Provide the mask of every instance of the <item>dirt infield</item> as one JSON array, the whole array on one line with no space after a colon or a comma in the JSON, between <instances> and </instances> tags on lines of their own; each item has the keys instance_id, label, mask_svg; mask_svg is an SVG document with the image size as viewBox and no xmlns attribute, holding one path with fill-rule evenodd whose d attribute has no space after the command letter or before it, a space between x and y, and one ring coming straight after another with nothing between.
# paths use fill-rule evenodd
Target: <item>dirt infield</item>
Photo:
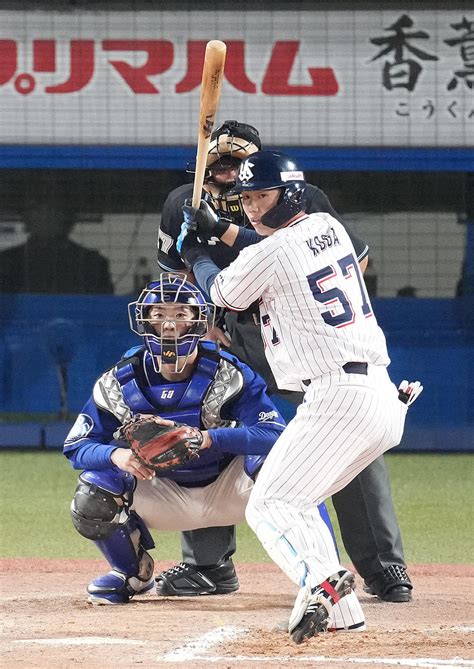
<instances>
[{"instance_id":1,"label":"dirt infield","mask_svg":"<svg viewBox=\"0 0 474 669\"><path fill-rule=\"evenodd\" d=\"M383 603L363 593L361 580L357 581L357 590L367 617L368 631L358 633L321 635L300 646L293 645L286 632L276 631L277 624L287 619L297 590L273 564L238 565L241 589L232 595L177 599L159 599L152 594L137 598L132 603L120 607L92 606L86 603L84 588L90 579L107 570L102 561L62 561L0 560L1 603L3 620L0 647L0 667L46 668L97 667L104 669L128 666L154 667L214 667L247 669L260 666L277 667L382 667L391 665L414 667L474 667L473 624L474 566L448 565L411 566L410 570L415 586L414 601L403 604ZM171 564L156 564L156 572Z\"/></svg>"}]
</instances>

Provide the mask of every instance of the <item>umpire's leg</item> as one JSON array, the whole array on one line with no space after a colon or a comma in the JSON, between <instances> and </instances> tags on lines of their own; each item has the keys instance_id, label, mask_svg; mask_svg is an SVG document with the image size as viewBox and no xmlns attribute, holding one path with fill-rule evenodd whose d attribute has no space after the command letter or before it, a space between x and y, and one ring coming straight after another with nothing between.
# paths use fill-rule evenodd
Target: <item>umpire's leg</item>
<instances>
[{"instance_id":1,"label":"umpire's leg","mask_svg":"<svg viewBox=\"0 0 474 669\"><path fill-rule=\"evenodd\" d=\"M398 565L405 567L401 535L396 516L391 495L389 477L383 455L370 465L342 490L331 498L336 512L344 545L349 556L360 575L365 579L372 577L391 565Z\"/></svg>"},{"instance_id":2,"label":"umpire's leg","mask_svg":"<svg viewBox=\"0 0 474 669\"><path fill-rule=\"evenodd\" d=\"M184 563L200 566L209 566L216 565L223 561L227 560L235 553L236 547L236 530L235 526L224 526L220 527L212 527L186 531L181 533L181 543L183 559Z\"/></svg>"},{"instance_id":3,"label":"umpire's leg","mask_svg":"<svg viewBox=\"0 0 474 669\"><path fill-rule=\"evenodd\" d=\"M158 595L167 596L193 596L215 594L229 594L239 589L239 583L233 562L231 558L236 549L236 527L232 526L217 526L181 532L181 541L183 562L159 574L156 579L156 591Z\"/></svg>"}]
</instances>

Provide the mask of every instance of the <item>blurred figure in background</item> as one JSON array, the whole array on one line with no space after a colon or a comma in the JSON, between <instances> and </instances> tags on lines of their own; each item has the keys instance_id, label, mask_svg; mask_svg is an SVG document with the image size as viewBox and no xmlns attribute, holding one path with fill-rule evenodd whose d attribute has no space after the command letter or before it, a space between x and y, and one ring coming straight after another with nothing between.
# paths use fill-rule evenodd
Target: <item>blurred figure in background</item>
<instances>
[{"instance_id":1,"label":"blurred figure in background","mask_svg":"<svg viewBox=\"0 0 474 669\"><path fill-rule=\"evenodd\" d=\"M371 258L369 257L367 267L363 276L369 297L377 297L377 287L378 277Z\"/></svg>"},{"instance_id":2,"label":"blurred figure in background","mask_svg":"<svg viewBox=\"0 0 474 669\"><path fill-rule=\"evenodd\" d=\"M95 250L88 249L70 240L69 236L75 224L75 214L64 197L40 200L36 199L28 204L24 212L24 223L29 236L25 243L5 250L0 253L0 293L27 293L68 294L113 293L113 286L110 275L108 260Z\"/></svg>"},{"instance_id":3,"label":"blurred figure in background","mask_svg":"<svg viewBox=\"0 0 474 669\"><path fill-rule=\"evenodd\" d=\"M407 285L402 287L397 290L397 297L416 297L417 295L417 290L414 286L410 285Z\"/></svg>"}]
</instances>

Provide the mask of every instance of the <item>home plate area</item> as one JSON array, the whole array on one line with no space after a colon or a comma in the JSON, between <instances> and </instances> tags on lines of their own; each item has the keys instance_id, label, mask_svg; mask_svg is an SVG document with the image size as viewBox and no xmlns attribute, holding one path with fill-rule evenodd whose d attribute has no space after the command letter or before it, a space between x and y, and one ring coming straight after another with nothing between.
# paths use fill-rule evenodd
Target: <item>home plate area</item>
<instances>
[{"instance_id":1,"label":"home plate area","mask_svg":"<svg viewBox=\"0 0 474 669\"><path fill-rule=\"evenodd\" d=\"M381 602L363 592L361 579L357 579L357 590L367 618L367 631L320 635L296 646L282 628L292 608L297 588L272 564L237 564L241 588L235 594L194 598L158 598L152 594L138 597L126 606L93 606L87 603L85 588L90 579L107 570L102 561L70 560L0 560L1 599L3 624L0 645L0 667L43 667L98 666L102 669L125 666L162 667L177 666L198 668L207 666L248 668L260 666L277 667L410 667L445 668L474 667L472 604L474 588L474 567L463 565L409 565L415 589L413 602L399 604ZM158 563L156 573L168 567L170 563Z\"/></svg>"}]
</instances>

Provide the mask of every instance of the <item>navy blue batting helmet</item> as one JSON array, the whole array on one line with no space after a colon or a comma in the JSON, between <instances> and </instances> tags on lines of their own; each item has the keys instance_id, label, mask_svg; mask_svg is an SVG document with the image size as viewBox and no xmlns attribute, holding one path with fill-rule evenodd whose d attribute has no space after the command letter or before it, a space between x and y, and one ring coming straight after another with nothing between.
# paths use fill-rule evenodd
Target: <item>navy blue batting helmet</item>
<instances>
[{"instance_id":1,"label":"navy blue batting helmet","mask_svg":"<svg viewBox=\"0 0 474 669\"><path fill-rule=\"evenodd\" d=\"M283 189L276 205L261 218L261 224L271 228L277 228L286 223L297 214L305 209L306 199L306 183L304 174L293 159L286 154L268 150L256 152L245 159L241 164L235 186L231 192L240 194L249 191L268 190L276 188Z\"/></svg>"}]
</instances>

